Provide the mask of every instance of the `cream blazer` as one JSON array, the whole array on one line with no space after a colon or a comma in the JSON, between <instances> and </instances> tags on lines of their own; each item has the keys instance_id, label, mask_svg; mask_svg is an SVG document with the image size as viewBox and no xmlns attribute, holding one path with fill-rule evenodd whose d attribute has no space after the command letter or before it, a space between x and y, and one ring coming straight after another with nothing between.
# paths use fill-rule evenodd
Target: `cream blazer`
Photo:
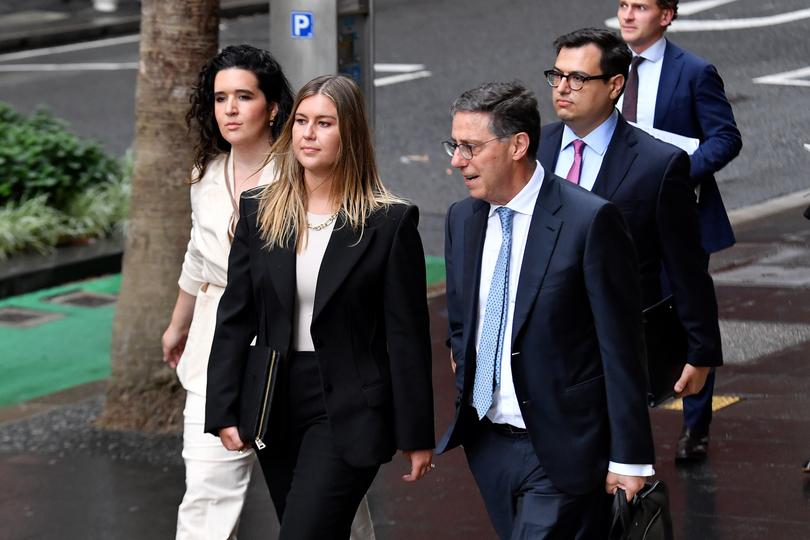
<instances>
[{"instance_id":1,"label":"cream blazer","mask_svg":"<svg viewBox=\"0 0 810 540\"><path fill-rule=\"evenodd\" d=\"M196 297L193 316L185 348L177 367L177 375L183 387L189 392L205 397L207 380L207 366L215 327L218 304L227 281L228 257L231 245L228 229L233 209L225 182L224 169L227 155L223 154L210 162L202 179L190 186L192 228L178 284L182 290ZM275 169L271 161L262 171L258 185L265 185L273 180Z\"/></svg>"}]
</instances>

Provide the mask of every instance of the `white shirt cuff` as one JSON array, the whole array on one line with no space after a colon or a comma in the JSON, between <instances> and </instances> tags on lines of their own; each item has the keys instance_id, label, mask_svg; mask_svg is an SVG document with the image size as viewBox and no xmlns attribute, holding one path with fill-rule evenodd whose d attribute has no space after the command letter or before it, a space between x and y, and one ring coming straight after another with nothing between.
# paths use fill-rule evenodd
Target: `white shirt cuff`
<instances>
[{"instance_id":1,"label":"white shirt cuff","mask_svg":"<svg viewBox=\"0 0 810 540\"><path fill-rule=\"evenodd\" d=\"M628 476L647 477L652 476L656 473L652 464L628 464L618 463L610 461L608 469L612 473Z\"/></svg>"}]
</instances>

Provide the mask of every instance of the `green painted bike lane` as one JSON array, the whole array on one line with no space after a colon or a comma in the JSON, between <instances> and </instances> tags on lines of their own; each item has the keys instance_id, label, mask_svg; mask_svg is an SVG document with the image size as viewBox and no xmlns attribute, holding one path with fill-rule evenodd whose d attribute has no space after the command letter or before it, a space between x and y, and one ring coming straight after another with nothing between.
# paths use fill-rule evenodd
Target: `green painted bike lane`
<instances>
[{"instance_id":1,"label":"green painted bike lane","mask_svg":"<svg viewBox=\"0 0 810 540\"><path fill-rule=\"evenodd\" d=\"M117 296L120 289L121 275L112 275L69 284L0 300L0 309L7 307L22 308L59 316L59 318L29 328L19 328L0 325L0 407L16 404L83 384L108 378L110 372L110 346L114 304L98 307L82 307L55 303L47 300L57 295L79 291ZM429 286L434 286L444 281L444 260L439 257L426 257L427 281Z\"/></svg>"}]
</instances>

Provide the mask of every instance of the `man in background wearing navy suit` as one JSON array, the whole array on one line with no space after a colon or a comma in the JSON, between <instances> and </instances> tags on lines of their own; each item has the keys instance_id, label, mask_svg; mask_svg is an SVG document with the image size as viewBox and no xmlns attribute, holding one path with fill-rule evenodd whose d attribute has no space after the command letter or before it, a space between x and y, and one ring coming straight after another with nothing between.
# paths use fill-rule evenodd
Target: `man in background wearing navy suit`
<instances>
[{"instance_id":1,"label":"man in background wearing navy suit","mask_svg":"<svg viewBox=\"0 0 810 540\"><path fill-rule=\"evenodd\" d=\"M693 187L697 190L702 244L708 255L735 244L734 235L714 175L741 152L742 140L734 119L732 109L725 95L723 83L715 67L703 59L679 47L663 37L667 27L677 16L678 0L619 0L618 17L623 38L630 48L634 58L628 78L624 99L619 105L626 120L699 140L699 145L691 157L690 177ZM712 370L701 393L684 399L684 425L676 450L676 459L680 461L700 460L706 457L712 411L711 406L715 374Z\"/></svg>"},{"instance_id":2,"label":"man in background wearing navy suit","mask_svg":"<svg viewBox=\"0 0 810 540\"><path fill-rule=\"evenodd\" d=\"M690 184L688 155L682 150L655 139L643 131L628 124L614 105L622 93L632 56L621 39L609 30L586 28L559 37L554 43L557 54L554 67L546 72L547 81L552 88L552 103L561 121L542 128L539 160L544 167L615 204L624 216L634 241L641 271L642 307L647 308L661 301L669 293L662 288L660 276L663 269L666 273L678 316L687 336L687 363L674 389L681 396L691 395L700 391L712 367L722 365L722 358L716 299L712 281L705 264L705 253L701 246L695 194Z\"/></svg>"}]
</instances>

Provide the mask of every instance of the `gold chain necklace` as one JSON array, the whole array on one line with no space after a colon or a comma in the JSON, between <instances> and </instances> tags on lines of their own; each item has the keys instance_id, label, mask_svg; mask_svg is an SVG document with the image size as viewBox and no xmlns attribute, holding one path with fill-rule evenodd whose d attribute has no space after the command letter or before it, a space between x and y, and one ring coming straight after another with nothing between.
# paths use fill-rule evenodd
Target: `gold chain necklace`
<instances>
[{"instance_id":1,"label":"gold chain necklace","mask_svg":"<svg viewBox=\"0 0 810 540\"><path fill-rule=\"evenodd\" d=\"M330 216L327 220L322 223L317 225L313 225L307 222L307 228L314 231L320 231L324 229L330 225L336 220L339 210Z\"/></svg>"}]
</instances>

